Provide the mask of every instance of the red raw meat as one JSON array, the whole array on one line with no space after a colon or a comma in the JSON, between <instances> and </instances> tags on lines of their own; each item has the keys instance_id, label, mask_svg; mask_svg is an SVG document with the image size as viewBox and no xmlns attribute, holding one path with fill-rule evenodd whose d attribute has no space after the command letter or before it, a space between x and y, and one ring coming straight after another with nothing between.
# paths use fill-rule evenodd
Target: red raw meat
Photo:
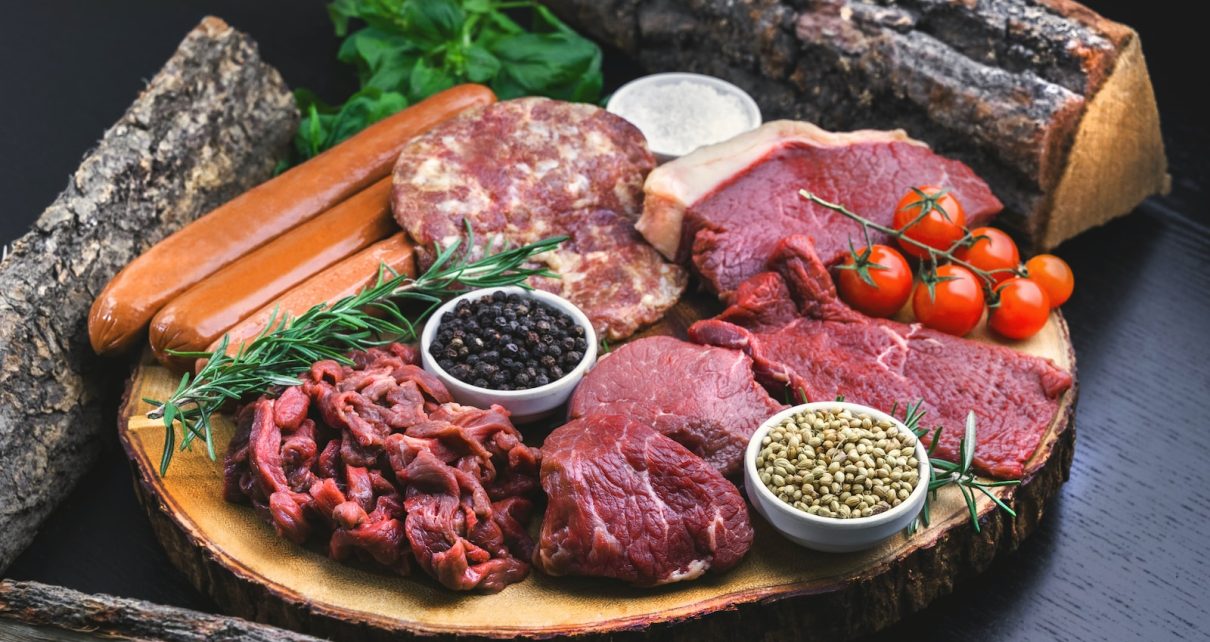
<instances>
[{"instance_id":1,"label":"red raw meat","mask_svg":"<svg viewBox=\"0 0 1210 642\"><path fill-rule=\"evenodd\" d=\"M779 271L762 273L746 281L736 293L736 303L714 319L697 322L688 331L695 341L746 350L753 358L757 376L770 390L802 390L810 400L827 400L843 394L846 400L885 410L923 399L926 425L940 424L944 428L937 454L954 461L968 412L974 409L979 424L975 465L980 472L999 478L1021 477L1025 462L1032 456L1056 413L1062 393L1072 386L1072 377L1049 360L1027 355L1006 347L977 342L930 330L919 325L865 317L838 300L830 277L808 238L794 235L779 244L770 263Z\"/></svg>"},{"instance_id":2,"label":"red raw meat","mask_svg":"<svg viewBox=\"0 0 1210 642\"><path fill-rule=\"evenodd\" d=\"M754 379L751 359L741 351L689 343L666 335L640 339L626 344L602 358L577 387L569 406L569 417L574 418L595 414L622 414L645 423L684 446L725 475L740 473L743 453L751 435L763 421L783 408Z\"/></svg>"},{"instance_id":3,"label":"red raw meat","mask_svg":"<svg viewBox=\"0 0 1210 642\"><path fill-rule=\"evenodd\" d=\"M317 534L328 537L328 553L336 560L357 558L374 562L406 575L414 563L450 589L495 592L527 576L534 546L526 528L538 484L539 452L523 445L503 408L479 409L456 405L440 380L416 366L417 352L409 347L394 345L351 355L353 367L326 360L314 364L301 386L287 388L275 399L263 397L241 410L225 463L224 497L230 502L248 501L266 516L280 535L300 544Z\"/></svg>"},{"instance_id":4,"label":"red raw meat","mask_svg":"<svg viewBox=\"0 0 1210 642\"><path fill-rule=\"evenodd\" d=\"M779 240L797 233L814 237L818 253L828 266L842 259L850 242L863 243L860 226L839 213L799 198L798 191L804 188L883 225L890 225L898 199L911 187L929 184L948 188L964 206L968 227L982 225L1003 208L984 181L964 164L935 154L924 144L908 138L904 132L863 130L849 133L831 133L808 123L777 120L729 141L700 149L654 170L645 184L646 202L637 228L664 255L682 262L688 260L705 283L729 303L740 282L765 269L766 262ZM871 241L885 244L887 236L873 231Z\"/></svg>"},{"instance_id":5,"label":"red raw meat","mask_svg":"<svg viewBox=\"0 0 1210 642\"><path fill-rule=\"evenodd\" d=\"M542 448L541 483L549 499L534 563L548 574L613 577L642 587L695 579L708 570L721 572L737 564L751 547L753 532L745 503L734 485L690 451L639 421L620 415L594 415L572 421L549 434Z\"/></svg>"}]
</instances>

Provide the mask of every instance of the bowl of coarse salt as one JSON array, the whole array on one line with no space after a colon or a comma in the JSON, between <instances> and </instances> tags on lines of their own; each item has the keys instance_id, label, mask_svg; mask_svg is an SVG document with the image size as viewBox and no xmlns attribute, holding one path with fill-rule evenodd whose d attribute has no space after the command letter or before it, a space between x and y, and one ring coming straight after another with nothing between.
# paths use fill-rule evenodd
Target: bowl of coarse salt
<instances>
[{"instance_id":1,"label":"bowl of coarse salt","mask_svg":"<svg viewBox=\"0 0 1210 642\"><path fill-rule=\"evenodd\" d=\"M639 78L624 85L611 96L606 107L608 111L625 119L639 128L646 138L650 149L660 162L675 159L700 147L721 142L760 126L762 119L759 107L745 91L726 81L708 75L677 72L650 75Z\"/></svg>"}]
</instances>

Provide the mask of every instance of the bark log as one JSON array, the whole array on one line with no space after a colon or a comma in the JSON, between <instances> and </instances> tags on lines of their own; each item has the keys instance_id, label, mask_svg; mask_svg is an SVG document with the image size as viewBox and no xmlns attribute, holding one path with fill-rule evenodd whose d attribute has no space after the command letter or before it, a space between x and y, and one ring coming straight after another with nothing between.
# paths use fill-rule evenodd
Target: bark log
<instances>
[{"instance_id":1,"label":"bark log","mask_svg":"<svg viewBox=\"0 0 1210 642\"><path fill-rule=\"evenodd\" d=\"M984 176L1007 206L1012 219L1039 246L1049 246L1130 209L1146 196L1168 188L1157 110L1136 33L1070 0L972 2L949 0L654 0L551 0L549 4L576 26L622 49L650 70L691 70L724 77L747 89L759 102L767 118L801 118L833 130L903 128L941 153L963 160Z\"/></svg>"},{"instance_id":2,"label":"bark log","mask_svg":"<svg viewBox=\"0 0 1210 642\"><path fill-rule=\"evenodd\" d=\"M32 229L13 244L0 266L0 573L31 540L41 522L96 459L102 431L113 429L111 408L127 364L102 361L93 355L87 338L86 317L95 294L126 263L157 240L270 175L276 160L285 150L298 118L291 95L276 70L262 62L253 41L216 18L206 18L186 37L175 54L81 164L62 194L37 220Z\"/></svg>"},{"instance_id":3,"label":"bark log","mask_svg":"<svg viewBox=\"0 0 1210 642\"><path fill-rule=\"evenodd\" d=\"M214 615L137 600L101 595L89 595L65 588L38 583L3 580L0 584L0 618L67 631L83 632L100 639L160 640L166 642L222 642L226 641L273 642L318 642L316 638L237 618ZM0 634L4 624L0 621ZM58 638L52 634L46 638Z\"/></svg>"}]
</instances>

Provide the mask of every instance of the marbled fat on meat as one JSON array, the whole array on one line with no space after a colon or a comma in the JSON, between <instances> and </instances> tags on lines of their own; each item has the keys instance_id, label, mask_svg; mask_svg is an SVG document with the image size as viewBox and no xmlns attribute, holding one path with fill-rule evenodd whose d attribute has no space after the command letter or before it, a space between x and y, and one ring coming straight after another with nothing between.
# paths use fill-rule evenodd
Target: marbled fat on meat
<instances>
[{"instance_id":1,"label":"marbled fat on meat","mask_svg":"<svg viewBox=\"0 0 1210 642\"><path fill-rule=\"evenodd\" d=\"M352 354L352 367L329 361L315 362L301 386L287 387L275 398L263 397L241 409L225 463L224 497L229 501L252 503L282 536L300 545L318 535L327 539L329 555L337 560L364 559L405 575L416 565L450 589L494 592L527 577L534 545L525 528L538 485L538 450L525 447L503 408L479 409L456 405L441 382L417 366L416 350L397 344Z\"/></svg>"},{"instance_id":2,"label":"marbled fat on meat","mask_svg":"<svg viewBox=\"0 0 1210 642\"><path fill-rule=\"evenodd\" d=\"M751 360L743 351L691 343L667 336L656 336L632 341L604 356L579 384L569 404L569 417L576 418L596 414L622 414L645 423L689 449L725 476L741 473L743 454L750 437L763 421L783 408L754 379Z\"/></svg>"},{"instance_id":3,"label":"marbled fat on meat","mask_svg":"<svg viewBox=\"0 0 1210 642\"><path fill-rule=\"evenodd\" d=\"M640 327L658 320L678 299L688 279L683 269L664 261L633 227L642 205L642 182L655 163L641 133L631 124L595 106L532 97L501 102L462 114L408 143L395 166L393 204L396 219L421 246L421 263L431 262L434 245L445 246L464 236L468 223L479 240L499 235L510 243L523 244L562 234L572 237L558 249L538 258L561 279L536 279L533 285L563 295L582 308L600 332L615 340L630 336Z\"/></svg>"},{"instance_id":4,"label":"marbled fat on meat","mask_svg":"<svg viewBox=\"0 0 1210 642\"><path fill-rule=\"evenodd\" d=\"M642 587L695 579L707 571L721 572L737 564L751 547L753 533L746 505L736 488L709 465L683 447L639 421L619 415L594 415L572 421L550 433L542 447L541 483L549 498L534 563L548 574L611 577Z\"/></svg>"},{"instance_id":5,"label":"marbled fat on meat","mask_svg":"<svg viewBox=\"0 0 1210 642\"><path fill-rule=\"evenodd\" d=\"M839 213L802 199L797 192L803 188L883 225L890 225L898 199L912 186L937 185L950 190L963 205L970 228L985 223L1003 207L981 178L963 163L944 158L899 130L832 133L805 122L775 121L726 142L703 148L654 170L646 180L644 213L637 226L646 238L665 255L690 264L708 287L729 302L740 282L762 270L779 240L794 234L811 234L823 262L830 265L842 259L851 241L862 243L860 226ZM872 230L871 242L885 243L888 236Z\"/></svg>"},{"instance_id":6,"label":"marbled fat on meat","mask_svg":"<svg viewBox=\"0 0 1210 642\"><path fill-rule=\"evenodd\" d=\"M838 300L830 277L807 237L793 236L778 244L770 263L779 271L757 274L739 287L734 304L715 319L700 321L689 328L693 341L742 349L752 355L757 375L771 391L791 389L813 400L827 400L843 394L846 400L885 410L924 400L924 424L944 426L937 455L955 461L967 414L973 410L977 418L976 469L998 478L1019 478L1055 416L1063 393L1072 386L1072 376L1049 360L1021 353L1009 348L959 338L913 324L865 317Z\"/></svg>"}]
</instances>

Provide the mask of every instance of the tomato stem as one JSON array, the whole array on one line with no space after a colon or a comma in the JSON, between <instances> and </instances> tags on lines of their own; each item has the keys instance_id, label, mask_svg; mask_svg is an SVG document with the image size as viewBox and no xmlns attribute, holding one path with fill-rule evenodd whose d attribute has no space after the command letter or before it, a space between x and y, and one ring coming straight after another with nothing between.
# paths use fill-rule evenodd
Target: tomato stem
<instances>
[{"instance_id":1,"label":"tomato stem","mask_svg":"<svg viewBox=\"0 0 1210 642\"><path fill-rule=\"evenodd\" d=\"M955 256L954 252L972 237L969 231L946 250L939 250L907 236L905 232L928 213L928 207L923 207L924 212L901 230L880 224L854 213L841 204L830 202L805 189L800 189L798 193L801 198L837 212L861 224L868 240L868 229L875 229L927 252L930 265L930 272L935 276L938 259L944 259L969 270L982 280L987 291L993 294L997 283L993 273L1008 271L1020 275L1019 270L1014 268L1002 268L990 271L983 270ZM945 212L938 207L938 211Z\"/></svg>"}]
</instances>

